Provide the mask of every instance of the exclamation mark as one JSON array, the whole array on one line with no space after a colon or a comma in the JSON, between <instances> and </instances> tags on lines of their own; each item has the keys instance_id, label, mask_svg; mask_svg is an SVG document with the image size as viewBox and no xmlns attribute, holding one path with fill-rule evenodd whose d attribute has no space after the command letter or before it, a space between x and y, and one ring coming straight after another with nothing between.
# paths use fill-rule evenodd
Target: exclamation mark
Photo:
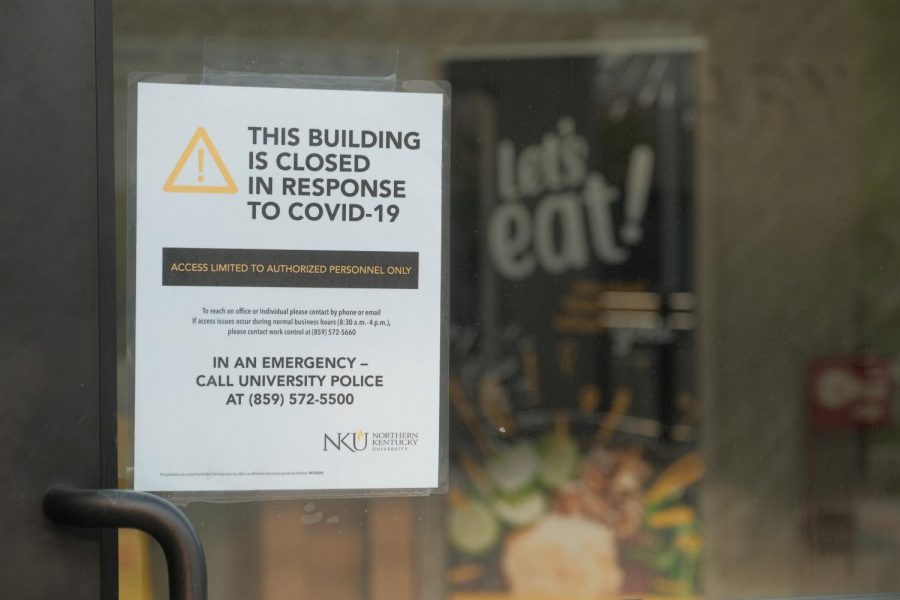
<instances>
[{"instance_id":1,"label":"exclamation mark","mask_svg":"<svg viewBox=\"0 0 900 600\"><path fill-rule=\"evenodd\" d=\"M204 169L204 152L203 148L198 148L198 181L203 183L204 179L203 171Z\"/></svg>"},{"instance_id":2,"label":"exclamation mark","mask_svg":"<svg viewBox=\"0 0 900 600\"><path fill-rule=\"evenodd\" d=\"M628 244L633 245L637 244L643 238L642 222L648 203L653 173L654 159L653 151L649 146L639 145L632 150L630 158L625 190L625 222L621 230L622 240Z\"/></svg>"}]
</instances>

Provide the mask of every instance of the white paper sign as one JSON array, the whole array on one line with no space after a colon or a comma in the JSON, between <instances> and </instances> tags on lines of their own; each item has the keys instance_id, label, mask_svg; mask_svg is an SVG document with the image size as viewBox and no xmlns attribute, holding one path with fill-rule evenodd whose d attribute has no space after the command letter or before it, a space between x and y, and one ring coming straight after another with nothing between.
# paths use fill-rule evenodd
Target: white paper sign
<instances>
[{"instance_id":1,"label":"white paper sign","mask_svg":"<svg viewBox=\"0 0 900 600\"><path fill-rule=\"evenodd\" d=\"M438 487L440 432L443 96L434 94L288 89L142 83L138 85L135 220L135 489L156 491L421 489Z\"/></svg>"}]
</instances>

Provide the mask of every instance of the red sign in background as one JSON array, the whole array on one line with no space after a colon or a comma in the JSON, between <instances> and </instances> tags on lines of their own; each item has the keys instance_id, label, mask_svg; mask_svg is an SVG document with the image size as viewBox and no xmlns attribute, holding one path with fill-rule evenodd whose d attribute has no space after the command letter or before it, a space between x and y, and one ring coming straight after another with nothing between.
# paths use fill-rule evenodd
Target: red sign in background
<instances>
[{"instance_id":1,"label":"red sign in background","mask_svg":"<svg viewBox=\"0 0 900 600\"><path fill-rule=\"evenodd\" d=\"M810 366L808 386L811 419L814 426L823 429L888 426L892 421L893 378L890 365L886 360L870 357L843 357L817 360Z\"/></svg>"}]
</instances>

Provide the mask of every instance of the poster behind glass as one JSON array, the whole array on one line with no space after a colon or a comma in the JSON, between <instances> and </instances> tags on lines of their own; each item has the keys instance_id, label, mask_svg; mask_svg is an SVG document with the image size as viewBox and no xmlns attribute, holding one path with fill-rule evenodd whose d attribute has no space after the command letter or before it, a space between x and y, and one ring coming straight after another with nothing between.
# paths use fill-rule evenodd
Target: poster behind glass
<instances>
[{"instance_id":1,"label":"poster behind glass","mask_svg":"<svg viewBox=\"0 0 900 600\"><path fill-rule=\"evenodd\" d=\"M696 51L680 41L668 49L631 43L585 48L527 48L468 51L446 61L446 74L453 87L451 450L452 470L447 516L448 584L453 598L616 598L624 596L697 597L703 543L697 515L696 491L704 469L696 449L695 302L692 285Z\"/></svg>"}]
</instances>

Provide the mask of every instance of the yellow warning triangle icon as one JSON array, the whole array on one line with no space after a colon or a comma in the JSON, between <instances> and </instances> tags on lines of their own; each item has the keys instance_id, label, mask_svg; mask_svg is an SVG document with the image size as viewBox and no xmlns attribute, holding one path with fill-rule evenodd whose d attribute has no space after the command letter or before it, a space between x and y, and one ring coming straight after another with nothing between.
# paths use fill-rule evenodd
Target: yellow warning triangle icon
<instances>
[{"instance_id":1,"label":"yellow warning triangle icon","mask_svg":"<svg viewBox=\"0 0 900 600\"><path fill-rule=\"evenodd\" d=\"M204 127L198 127L163 186L163 190L167 192L212 193L232 194L238 191L237 187L214 144L206 131ZM207 157L211 159L212 165L207 161Z\"/></svg>"}]
</instances>

